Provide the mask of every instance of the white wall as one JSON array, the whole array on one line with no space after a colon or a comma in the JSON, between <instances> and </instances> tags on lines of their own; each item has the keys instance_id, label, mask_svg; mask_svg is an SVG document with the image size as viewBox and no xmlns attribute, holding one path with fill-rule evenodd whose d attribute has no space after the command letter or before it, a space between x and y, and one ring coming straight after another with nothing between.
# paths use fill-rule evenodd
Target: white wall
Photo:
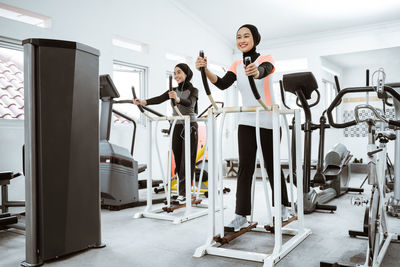
<instances>
[{"instance_id":1,"label":"white wall","mask_svg":"<svg viewBox=\"0 0 400 267\"><path fill-rule=\"evenodd\" d=\"M113 59L148 67L148 96L154 96L161 93L165 90L165 79L166 71L172 71L175 63L164 58L166 52L192 57L194 61L190 65L194 73L193 83L200 91L200 110L209 104L204 94L199 71L195 70L194 63L198 55L199 50L204 50L207 56L214 62L224 66L229 65L232 59L231 48L217 35L209 30L201 23L186 14L171 1L156 0L146 1L132 1L124 0L108 1L104 0L90 1L58 1L44 0L34 1L22 0L18 1L2 0L3 3L45 15L51 17L53 27L46 29L6 19L0 17L0 36L21 40L29 38L44 38L68 40L79 42L91 46L100 50L100 74L108 73L112 74ZM23 124L17 121L13 127L4 126L5 123L0 121L0 145L2 149L0 157L0 170L12 169L19 170L21 165L19 161L21 146L23 142ZM113 34L145 43L149 45L149 53L140 53L113 46L111 42ZM135 156L139 163L147 163L147 135L145 127L139 126L137 133ZM111 141L130 148L131 134L131 126L125 125L117 125L112 128ZM18 196L23 195L23 183L16 190ZM153 173L155 178L160 177L160 169L156 167ZM155 108L165 113L165 106ZM162 150L166 148L166 144L164 140ZM153 163L156 159L153 150Z\"/></svg>"}]
</instances>

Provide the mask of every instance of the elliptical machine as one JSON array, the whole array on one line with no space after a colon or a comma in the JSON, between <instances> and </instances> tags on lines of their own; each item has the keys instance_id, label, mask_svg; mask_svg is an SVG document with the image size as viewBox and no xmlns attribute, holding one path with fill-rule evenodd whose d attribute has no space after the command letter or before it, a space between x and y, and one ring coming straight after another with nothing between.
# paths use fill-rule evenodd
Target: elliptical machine
<instances>
[{"instance_id":1,"label":"elliptical machine","mask_svg":"<svg viewBox=\"0 0 400 267\"><path fill-rule=\"evenodd\" d=\"M349 170L348 165L352 156L343 144L337 144L329 151L325 157L325 165L323 160L324 156L325 129L331 127L326 123L325 110L321 115L319 124L312 123L311 108L319 103L320 97L317 83L314 76L311 72L296 73L283 75L283 80L280 82L282 101L285 107L289 109L285 102L284 91L287 91L297 96L296 104L304 110L305 118L305 122L302 126L302 130L305 132L304 143L304 184L304 213L310 213L317 209L324 210L334 211L338 208L333 205L322 205L347 192L363 192L363 189L348 187L349 180ZM318 128L320 133L317 170L313 180L311 180L311 143L312 131L317 130ZM317 93L317 99L309 105L308 101L314 91ZM317 193L313 187L320 186L321 192Z\"/></svg>"}]
</instances>

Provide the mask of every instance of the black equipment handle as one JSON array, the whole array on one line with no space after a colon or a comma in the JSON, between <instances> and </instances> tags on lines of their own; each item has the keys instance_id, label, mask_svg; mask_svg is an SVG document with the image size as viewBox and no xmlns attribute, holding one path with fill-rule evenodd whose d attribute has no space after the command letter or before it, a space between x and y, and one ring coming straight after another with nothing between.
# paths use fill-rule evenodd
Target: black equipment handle
<instances>
[{"instance_id":1,"label":"black equipment handle","mask_svg":"<svg viewBox=\"0 0 400 267\"><path fill-rule=\"evenodd\" d=\"M252 76L248 76L248 78L250 85L252 91L254 96L257 99L255 100L259 100L261 98L257 89L254 81L254 77ZM247 67L250 63L251 65L251 59L250 57L246 57L245 60L245 64Z\"/></svg>"},{"instance_id":2,"label":"black equipment handle","mask_svg":"<svg viewBox=\"0 0 400 267\"><path fill-rule=\"evenodd\" d=\"M281 95L283 105L288 109L292 109L286 104L285 97L285 93L283 85L283 81L281 80L279 80ZM315 90L317 94L317 98L315 102L311 104L308 104L309 109L310 108L315 106L319 103L320 99L320 94L318 90ZM301 108L303 108L303 107L300 100L299 101L299 97L297 95L296 101L296 105Z\"/></svg>"},{"instance_id":3,"label":"black equipment handle","mask_svg":"<svg viewBox=\"0 0 400 267\"><path fill-rule=\"evenodd\" d=\"M218 107L211 94L211 93L207 79L207 78L204 66L200 68L203 84L204 88L209 99L211 103L214 108L214 109L218 109ZM200 50L199 55L200 57L204 58L204 51L202 50Z\"/></svg>"},{"instance_id":4,"label":"black equipment handle","mask_svg":"<svg viewBox=\"0 0 400 267\"><path fill-rule=\"evenodd\" d=\"M145 110L146 110L150 112L159 117L164 117L164 115L152 109L145 106L139 105L137 105L137 106L142 114L143 112L144 114ZM137 99L137 94L136 96L135 88L132 86L131 88L134 99ZM122 102L120 103L124 103L126 102ZM131 101L130 103L132 103Z\"/></svg>"},{"instance_id":5,"label":"black equipment handle","mask_svg":"<svg viewBox=\"0 0 400 267\"><path fill-rule=\"evenodd\" d=\"M282 80L279 80L280 89L282 102L284 106L288 109L290 109L290 107L286 104L285 97L285 93L284 91L283 84Z\"/></svg>"},{"instance_id":6,"label":"black equipment handle","mask_svg":"<svg viewBox=\"0 0 400 267\"><path fill-rule=\"evenodd\" d=\"M201 74L201 75L204 87L205 90L207 95L210 96L211 94L211 93L207 79L206 73L205 72L205 68L203 67L200 68ZM204 51L202 50L200 50L199 55L200 57L204 58Z\"/></svg>"},{"instance_id":7,"label":"black equipment handle","mask_svg":"<svg viewBox=\"0 0 400 267\"><path fill-rule=\"evenodd\" d=\"M150 112L159 117L164 117L166 116L152 109L145 106L142 106L143 109Z\"/></svg>"},{"instance_id":8,"label":"black equipment handle","mask_svg":"<svg viewBox=\"0 0 400 267\"><path fill-rule=\"evenodd\" d=\"M320 99L320 92L317 90L314 91L317 93L317 98L314 103L310 104L308 104L309 108L316 106L319 103ZM301 108L303 108L303 104L302 106L300 99L299 101L299 97L297 97L296 102L297 106Z\"/></svg>"},{"instance_id":9,"label":"black equipment handle","mask_svg":"<svg viewBox=\"0 0 400 267\"><path fill-rule=\"evenodd\" d=\"M172 86L172 75L169 75L169 90L170 92L173 91ZM174 98L173 100L171 97L171 101L174 107L176 106L176 102Z\"/></svg>"},{"instance_id":10,"label":"black equipment handle","mask_svg":"<svg viewBox=\"0 0 400 267\"><path fill-rule=\"evenodd\" d=\"M346 88L340 91L336 97L334 99L328 108L327 111L328 120L330 125L335 128L344 128L352 126L357 124L356 120L348 121L350 122L340 123L335 123L334 119L333 118L332 111L339 103L344 95L349 93L370 92L374 92L374 89L371 87L356 87L352 88Z\"/></svg>"},{"instance_id":11,"label":"black equipment handle","mask_svg":"<svg viewBox=\"0 0 400 267\"><path fill-rule=\"evenodd\" d=\"M351 88L348 88L341 90L332 102L328 108L327 111L328 120L330 125L335 128L344 128L352 126L357 124L356 120L353 120L348 122L342 123L338 123L334 122L333 116L332 113L333 110L338 104L341 100L345 94L353 93L368 92L375 92L375 87L355 87ZM400 101L400 94L398 93L392 88L388 86L384 86L384 91L389 93L395 98L399 101ZM400 121L395 121L389 120L389 124L395 125L396 126L400 125Z\"/></svg>"},{"instance_id":12,"label":"black equipment handle","mask_svg":"<svg viewBox=\"0 0 400 267\"><path fill-rule=\"evenodd\" d=\"M133 104L132 101L133 100L115 100L117 101L113 101L113 103L118 104Z\"/></svg>"},{"instance_id":13,"label":"black equipment handle","mask_svg":"<svg viewBox=\"0 0 400 267\"><path fill-rule=\"evenodd\" d=\"M137 97L134 86L131 87L133 98L136 99L137 99ZM144 110L142 106L140 105L138 105L138 107L140 111L140 112L144 113Z\"/></svg>"},{"instance_id":14,"label":"black equipment handle","mask_svg":"<svg viewBox=\"0 0 400 267\"><path fill-rule=\"evenodd\" d=\"M334 76L334 77L336 89L337 91L337 93L339 93L341 89L340 90L340 85L339 80L337 75ZM325 116L325 114L327 111L327 109L323 111L322 116ZM341 104L342 100L341 100L337 103L336 107Z\"/></svg>"},{"instance_id":15,"label":"black equipment handle","mask_svg":"<svg viewBox=\"0 0 400 267\"><path fill-rule=\"evenodd\" d=\"M334 77L335 83L338 93L340 92L340 86L338 76L335 75Z\"/></svg>"}]
</instances>

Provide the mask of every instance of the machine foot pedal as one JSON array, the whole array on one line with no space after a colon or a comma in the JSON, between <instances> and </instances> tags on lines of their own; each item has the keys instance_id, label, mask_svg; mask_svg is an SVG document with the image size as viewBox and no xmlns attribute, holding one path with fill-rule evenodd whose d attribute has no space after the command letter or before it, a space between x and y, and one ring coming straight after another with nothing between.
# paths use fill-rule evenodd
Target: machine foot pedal
<instances>
[{"instance_id":1,"label":"machine foot pedal","mask_svg":"<svg viewBox=\"0 0 400 267\"><path fill-rule=\"evenodd\" d=\"M317 204L315 208L315 209L322 210L327 210L331 212L332 213L337 210L337 206L333 205L319 204Z\"/></svg>"},{"instance_id":2,"label":"machine foot pedal","mask_svg":"<svg viewBox=\"0 0 400 267\"><path fill-rule=\"evenodd\" d=\"M349 236L352 237L358 237L356 236L363 237L368 237L368 232L357 231L349 230Z\"/></svg>"},{"instance_id":3,"label":"machine foot pedal","mask_svg":"<svg viewBox=\"0 0 400 267\"><path fill-rule=\"evenodd\" d=\"M182 204L177 200L178 196L178 195L175 195L171 196L171 201L169 202L173 205L178 205ZM166 199L163 201L166 206L167 204L168 203ZM194 196L192 196L192 201L196 199L196 197Z\"/></svg>"},{"instance_id":4,"label":"machine foot pedal","mask_svg":"<svg viewBox=\"0 0 400 267\"><path fill-rule=\"evenodd\" d=\"M186 207L186 203L184 204L182 204L170 207L163 207L162 210L167 212L169 213L174 211L175 210L180 209ZM201 203L202 201L200 198L199 200L195 200L191 202L193 204L191 205L196 205Z\"/></svg>"},{"instance_id":5,"label":"machine foot pedal","mask_svg":"<svg viewBox=\"0 0 400 267\"><path fill-rule=\"evenodd\" d=\"M286 221L283 221L282 224L282 228L286 226L292 222L297 220L298 218L299 217L295 216L290 218ZM264 227L265 230L270 232L273 233L274 233L275 228L274 226L266 225Z\"/></svg>"},{"instance_id":6,"label":"machine foot pedal","mask_svg":"<svg viewBox=\"0 0 400 267\"><path fill-rule=\"evenodd\" d=\"M362 193L364 192L364 189L362 188L347 188L348 193L349 192L353 192Z\"/></svg>"},{"instance_id":7,"label":"machine foot pedal","mask_svg":"<svg viewBox=\"0 0 400 267\"><path fill-rule=\"evenodd\" d=\"M224 237L221 238L219 235L214 237L214 241L220 243L221 245L229 243L229 242L243 234L250 231L251 230L256 227L258 223L256 222L251 224L248 227L244 228L237 232L225 232Z\"/></svg>"},{"instance_id":8,"label":"machine foot pedal","mask_svg":"<svg viewBox=\"0 0 400 267\"><path fill-rule=\"evenodd\" d=\"M343 265L336 262L336 263L320 262L320 267L354 267L350 265Z\"/></svg>"}]
</instances>

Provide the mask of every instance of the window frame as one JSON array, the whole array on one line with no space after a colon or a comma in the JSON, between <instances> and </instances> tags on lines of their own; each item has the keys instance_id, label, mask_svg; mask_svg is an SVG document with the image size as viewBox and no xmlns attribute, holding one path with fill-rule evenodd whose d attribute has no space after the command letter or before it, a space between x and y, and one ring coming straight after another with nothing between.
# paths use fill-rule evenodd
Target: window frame
<instances>
[{"instance_id":1,"label":"window frame","mask_svg":"<svg viewBox=\"0 0 400 267\"><path fill-rule=\"evenodd\" d=\"M322 79L323 84L324 88L325 95L324 106L324 110L327 110L329 106L337 95L338 94L336 85L335 83L331 81L326 79ZM333 114L337 122L339 111L338 113L339 106L333 110ZM329 93L329 99L330 103L327 103L327 97ZM331 88L327 88L327 85L330 84ZM330 89L329 91L328 93L328 89Z\"/></svg>"},{"instance_id":2,"label":"window frame","mask_svg":"<svg viewBox=\"0 0 400 267\"><path fill-rule=\"evenodd\" d=\"M24 63L24 49L22 43L22 41L17 39L11 38L4 36L0 36L0 48L11 50L16 50L14 51L22 52L22 66ZM20 119L14 118L10 119L0 118L1 124L9 123L13 124L15 120L16 121L23 121L26 119ZM24 69L22 69L22 73L24 76ZM23 98L25 98L25 96L23 93ZM25 117L24 111L23 109L23 114Z\"/></svg>"},{"instance_id":3,"label":"window frame","mask_svg":"<svg viewBox=\"0 0 400 267\"><path fill-rule=\"evenodd\" d=\"M128 62L117 60L113 60L113 74L115 70L114 65L119 65L124 67L131 68L134 70L132 71L125 71L128 72L134 73L138 73L141 75L139 76L140 82L139 80L140 86L140 97L143 99L147 99L148 91L148 67L146 66L136 64ZM146 127L146 121L145 117L141 112L140 114L138 123ZM118 70L116 71L121 71L122 70Z\"/></svg>"}]
</instances>

